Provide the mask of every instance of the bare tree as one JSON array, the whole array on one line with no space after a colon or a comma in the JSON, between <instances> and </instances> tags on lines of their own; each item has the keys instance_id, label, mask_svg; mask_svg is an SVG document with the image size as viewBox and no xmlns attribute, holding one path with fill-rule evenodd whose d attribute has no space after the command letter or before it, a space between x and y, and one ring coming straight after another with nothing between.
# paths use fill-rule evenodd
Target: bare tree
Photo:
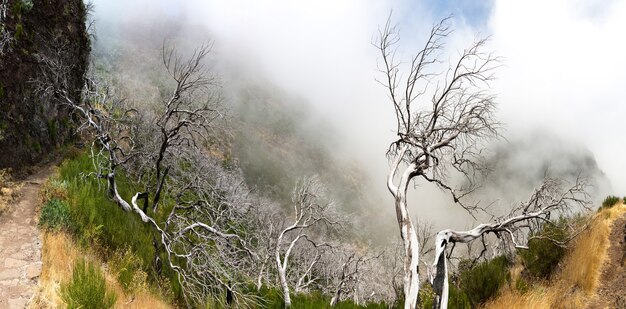
<instances>
[{"instance_id":1,"label":"bare tree","mask_svg":"<svg viewBox=\"0 0 626 309\"><path fill-rule=\"evenodd\" d=\"M332 297L330 302L330 306L334 306L344 298L352 296L355 304L359 305L359 285L364 275L363 273L364 269L368 264L382 256L383 252L376 255L369 255L369 247L362 250L353 250L341 252L337 254L338 260L332 263L335 265L334 274L330 275L332 284L330 286Z\"/></svg>"},{"instance_id":2,"label":"bare tree","mask_svg":"<svg viewBox=\"0 0 626 309\"><path fill-rule=\"evenodd\" d=\"M329 245L315 239L309 234L313 229L327 227L334 227L340 223L335 221L331 212L333 206L332 202L325 201L325 192L318 178L316 176L302 179L296 186L293 193L292 200L294 210L293 215L293 219L288 226L284 227L278 235L274 252L276 266L278 273L281 288L283 292L285 307L291 307L290 289L287 276L289 264L289 259L295 246L301 241L305 241L316 248ZM313 259L307 266L307 271L301 276L306 278L317 260Z\"/></svg>"},{"instance_id":3,"label":"bare tree","mask_svg":"<svg viewBox=\"0 0 626 309\"><path fill-rule=\"evenodd\" d=\"M397 139L390 145L387 154L391 161L391 169L388 175L387 186L395 201L397 220L404 246L404 286L405 308L416 308L418 299L420 247L416 230L409 214L407 202L407 191L411 182L417 179L432 183L450 193L455 203L471 211L476 207L465 203L460 200L473 190L473 175L480 169L481 149L482 141L497 135L498 124L493 117L495 109L494 97L483 89L493 78L493 72L498 64L498 59L490 54L481 51L487 41L480 39L462 52L457 60L443 74L435 71L444 46L443 41L451 32L446 18L432 28L425 45L409 62L408 73L404 79L401 72L402 66L395 58L399 35L390 17L375 44L381 53L382 63L379 68L385 78L380 82L387 90L395 111ZM451 169L466 177L470 185L455 188L448 178Z\"/></svg>"},{"instance_id":4,"label":"bare tree","mask_svg":"<svg viewBox=\"0 0 626 309\"><path fill-rule=\"evenodd\" d=\"M143 222L151 226L159 237L156 247L165 252L169 267L176 272L188 306L206 301L208 297L220 300L225 293L242 305L255 301L254 297L244 294L239 286L247 271L253 269L257 255L250 245L253 236L246 233L250 203L249 192L239 174L226 171L215 160L204 154L204 142L216 126L215 121L222 116L219 108L220 98L216 91L214 79L205 68L203 63L211 48L207 44L196 50L188 61L174 55L173 51L164 47L163 60L168 73L174 82L172 93L166 101L152 113L134 109L129 101L116 98L110 89L95 78L89 78L80 102L74 101L65 81L70 68L64 65L62 48L56 56L44 57L40 60L44 65L43 78L38 90L51 94L73 110L80 121L79 130L93 138L90 149L94 171L84 174L106 180L109 196L124 211L136 213ZM117 179L121 172L129 176L136 176L143 188L129 199L119 192ZM167 213L151 217L147 212L150 203L154 212L159 211L158 204L166 192L170 202ZM143 208L138 204L143 200Z\"/></svg>"},{"instance_id":5,"label":"bare tree","mask_svg":"<svg viewBox=\"0 0 626 309\"><path fill-rule=\"evenodd\" d=\"M546 178L540 187L535 190L528 200L513 208L509 214L490 223L483 223L468 231L456 231L448 229L440 231L437 235L435 245L436 254L433 265L436 275L432 281L436 297L434 302L435 308L447 308L448 298L448 268L446 254L449 245L452 245L451 251L457 243L469 243L478 239L482 240L484 247L481 255L486 251L485 236L491 233L501 239L509 238L515 249L528 249L527 242L535 237L539 237L537 231L545 224L553 224L550 217L556 214L567 214L577 210L588 209L588 197L585 190L586 186L584 180L579 179L567 190L562 189L563 185L561 180L552 178ZM560 240L553 240L563 245Z\"/></svg>"}]
</instances>

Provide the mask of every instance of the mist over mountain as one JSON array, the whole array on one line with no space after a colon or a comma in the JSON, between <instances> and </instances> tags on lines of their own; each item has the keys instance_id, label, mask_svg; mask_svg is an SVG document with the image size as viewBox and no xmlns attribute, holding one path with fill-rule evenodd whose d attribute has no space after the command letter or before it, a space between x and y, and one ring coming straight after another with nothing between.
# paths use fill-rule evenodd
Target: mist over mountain
<instances>
[{"instance_id":1,"label":"mist over mountain","mask_svg":"<svg viewBox=\"0 0 626 309\"><path fill-rule=\"evenodd\" d=\"M486 204L493 203L491 211L500 214L506 214L510 206L527 199L532 192L547 176L562 179L567 183L574 183L577 178L584 179L588 185L588 193L592 202L591 206L595 207L608 194L612 191L611 182L597 164L594 154L587 148L582 145L566 140L548 132L543 132L536 130L523 135L518 134L497 142L490 148L486 157L486 165L489 171L481 180L482 187L478 190L475 196Z\"/></svg>"}]
</instances>

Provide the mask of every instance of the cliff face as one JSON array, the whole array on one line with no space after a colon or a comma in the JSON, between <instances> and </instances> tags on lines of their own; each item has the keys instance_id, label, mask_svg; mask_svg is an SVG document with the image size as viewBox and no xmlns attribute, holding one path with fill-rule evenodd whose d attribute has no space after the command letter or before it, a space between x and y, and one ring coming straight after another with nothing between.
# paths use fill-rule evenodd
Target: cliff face
<instances>
[{"instance_id":1,"label":"cliff face","mask_svg":"<svg viewBox=\"0 0 626 309\"><path fill-rule=\"evenodd\" d=\"M49 90L52 80L57 75L62 76L62 85L57 85L67 90L70 97L78 101L83 83L90 50L89 37L86 30L86 8L81 0L0 0L0 168L11 167L16 168L35 163L41 159L43 155L72 137L74 131L68 110L59 104Z\"/></svg>"}]
</instances>

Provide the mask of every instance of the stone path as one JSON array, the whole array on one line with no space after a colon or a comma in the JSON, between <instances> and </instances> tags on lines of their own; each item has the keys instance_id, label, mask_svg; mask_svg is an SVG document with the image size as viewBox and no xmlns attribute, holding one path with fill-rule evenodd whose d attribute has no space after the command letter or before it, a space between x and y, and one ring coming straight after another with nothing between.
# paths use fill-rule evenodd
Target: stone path
<instances>
[{"instance_id":1,"label":"stone path","mask_svg":"<svg viewBox=\"0 0 626 309\"><path fill-rule=\"evenodd\" d=\"M38 194L41 185L51 173L50 168L45 168L38 173L29 177L25 182L20 192L20 196L7 211L0 218L0 309L9 308L25 308L29 300L33 296L42 267L41 256L41 249L42 245L40 233L37 227L36 210L38 203Z\"/></svg>"}]
</instances>

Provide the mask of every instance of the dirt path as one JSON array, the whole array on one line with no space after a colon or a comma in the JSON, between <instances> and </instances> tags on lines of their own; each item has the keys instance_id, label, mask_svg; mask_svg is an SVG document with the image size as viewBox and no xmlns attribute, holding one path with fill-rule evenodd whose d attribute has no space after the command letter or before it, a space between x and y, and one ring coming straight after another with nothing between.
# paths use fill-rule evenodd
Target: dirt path
<instances>
[{"instance_id":1,"label":"dirt path","mask_svg":"<svg viewBox=\"0 0 626 309\"><path fill-rule=\"evenodd\" d=\"M588 308L593 309L616 308L626 308L626 214L616 220L613 224L609 238L610 245L608 251L607 262L603 265L602 272L600 279L600 285L597 292L597 296L590 303Z\"/></svg>"},{"instance_id":2,"label":"dirt path","mask_svg":"<svg viewBox=\"0 0 626 309\"><path fill-rule=\"evenodd\" d=\"M27 178L20 192L20 196L6 212L0 216L0 309L9 308L24 308L33 294L37 284L37 279L41 272L41 240L40 233L37 227L36 210L38 203L38 194L41 185L51 173L51 168L45 168Z\"/></svg>"}]
</instances>

